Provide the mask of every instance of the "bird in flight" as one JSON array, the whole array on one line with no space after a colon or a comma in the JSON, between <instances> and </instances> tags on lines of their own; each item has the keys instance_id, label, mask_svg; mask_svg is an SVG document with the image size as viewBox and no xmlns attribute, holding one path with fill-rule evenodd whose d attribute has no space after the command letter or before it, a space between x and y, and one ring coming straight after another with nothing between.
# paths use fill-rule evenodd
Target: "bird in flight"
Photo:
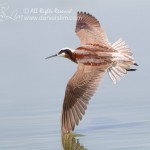
<instances>
[{"instance_id":1,"label":"bird in flight","mask_svg":"<svg viewBox=\"0 0 150 150\"><path fill-rule=\"evenodd\" d=\"M137 65L133 57L130 49L121 38L111 45L108 41L108 39L99 22L95 17L88 13L84 12L77 12L77 18L75 31L80 40L80 46L74 50L70 48L64 48L60 50L57 54L47 57L46 59L51 58L57 56L61 56L69 59L77 64L77 70L68 82L65 93L62 111L61 122L61 129L63 134L68 133L74 130L75 126L79 124L79 122L82 118L88 105L89 101L95 92L106 71L110 77L114 84L129 71L136 71L130 67L133 65Z\"/></svg>"}]
</instances>

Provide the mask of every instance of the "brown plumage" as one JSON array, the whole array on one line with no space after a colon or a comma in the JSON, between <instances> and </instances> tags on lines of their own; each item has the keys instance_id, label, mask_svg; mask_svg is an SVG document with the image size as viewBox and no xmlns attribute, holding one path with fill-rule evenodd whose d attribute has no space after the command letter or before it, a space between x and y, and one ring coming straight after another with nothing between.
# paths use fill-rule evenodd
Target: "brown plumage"
<instances>
[{"instance_id":1,"label":"brown plumage","mask_svg":"<svg viewBox=\"0 0 150 150\"><path fill-rule=\"evenodd\" d=\"M77 12L77 20L76 27L75 31L80 39L80 46L74 50L67 48L62 49L58 54L46 58L50 58L56 56L62 56L68 58L74 62L78 64L77 70L76 71L69 81L67 85L63 104L61 121L61 125L62 133L73 131L76 125L78 125L84 114L90 99L95 92L105 72L107 71L110 77L114 83L127 73L127 71L134 71L135 69L129 68L133 65L137 65L135 62L130 49L126 46L125 42L120 39L112 45L109 43L106 35L102 29L98 20L93 16L88 13L84 12Z\"/></svg>"},{"instance_id":2,"label":"brown plumage","mask_svg":"<svg viewBox=\"0 0 150 150\"><path fill-rule=\"evenodd\" d=\"M62 130L63 132L67 132L75 129L75 125L78 125L79 121L82 119L82 115L84 115L87 108L87 104L88 104L91 97L94 93L100 81L104 74L105 70L98 67L80 64L78 64L77 70L73 76L69 81L66 88L65 96L63 105L62 118Z\"/></svg>"},{"instance_id":3,"label":"brown plumage","mask_svg":"<svg viewBox=\"0 0 150 150\"><path fill-rule=\"evenodd\" d=\"M78 12L77 14L77 18L76 27L75 31L78 36L80 40L80 44L83 45L89 43L99 43L97 44L101 43L106 44L108 45L108 41L107 37L105 33L101 27L99 22L95 17L88 13L84 12Z\"/></svg>"}]
</instances>

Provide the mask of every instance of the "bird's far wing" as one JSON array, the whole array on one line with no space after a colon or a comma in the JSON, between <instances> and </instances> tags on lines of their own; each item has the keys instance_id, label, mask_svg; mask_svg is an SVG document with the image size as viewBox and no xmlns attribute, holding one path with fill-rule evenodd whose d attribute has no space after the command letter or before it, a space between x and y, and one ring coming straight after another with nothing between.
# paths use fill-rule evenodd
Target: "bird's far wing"
<instances>
[{"instance_id":1,"label":"bird's far wing","mask_svg":"<svg viewBox=\"0 0 150 150\"><path fill-rule=\"evenodd\" d=\"M105 72L104 68L102 71L100 67L83 65L84 64L79 64L77 70L70 80L69 81L66 88L65 96L63 105L61 123L62 121L62 131L63 133L68 132L74 130L76 124L77 126L79 122L82 118L82 115L84 115L88 103L95 91L98 86L99 82L103 76Z\"/></svg>"},{"instance_id":2,"label":"bird's far wing","mask_svg":"<svg viewBox=\"0 0 150 150\"><path fill-rule=\"evenodd\" d=\"M101 43L108 44L108 40L106 35L101 27L99 22L95 17L88 13L84 12L78 12L77 15L76 29L75 30L76 33L80 39L80 45L86 44L89 43Z\"/></svg>"}]
</instances>

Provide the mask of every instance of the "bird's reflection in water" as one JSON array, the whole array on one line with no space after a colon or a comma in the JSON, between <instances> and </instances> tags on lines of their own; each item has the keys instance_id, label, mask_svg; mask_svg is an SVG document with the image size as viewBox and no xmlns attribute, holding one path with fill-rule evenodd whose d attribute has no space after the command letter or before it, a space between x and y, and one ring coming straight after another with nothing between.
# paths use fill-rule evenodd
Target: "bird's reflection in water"
<instances>
[{"instance_id":1,"label":"bird's reflection in water","mask_svg":"<svg viewBox=\"0 0 150 150\"><path fill-rule=\"evenodd\" d=\"M65 134L63 135L62 136L62 142L63 150L88 150L85 148L84 147L81 143L80 145L79 139L76 138L78 137L72 134Z\"/></svg>"}]
</instances>

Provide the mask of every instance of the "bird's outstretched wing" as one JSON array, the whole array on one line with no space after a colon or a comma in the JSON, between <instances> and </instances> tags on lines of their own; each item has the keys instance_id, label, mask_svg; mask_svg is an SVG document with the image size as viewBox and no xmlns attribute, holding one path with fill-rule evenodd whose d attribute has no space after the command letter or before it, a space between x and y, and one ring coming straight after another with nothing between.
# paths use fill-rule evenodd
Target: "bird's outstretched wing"
<instances>
[{"instance_id":1,"label":"bird's outstretched wing","mask_svg":"<svg viewBox=\"0 0 150 150\"><path fill-rule=\"evenodd\" d=\"M101 27L99 22L95 17L88 13L84 12L78 12L77 15L76 29L75 30L76 33L80 39L80 45L86 44L89 43L99 43L108 44L108 40L106 35Z\"/></svg>"},{"instance_id":2,"label":"bird's outstretched wing","mask_svg":"<svg viewBox=\"0 0 150 150\"><path fill-rule=\"evenodd\" d=\"M79 62L77 69L77 70L70 80L69 81L67 85L65 95L62 112L62 133L70 132L70 131L74 130L76 124L77 126L79 122L82 118L82 115L84 115L88 103L91 97L94 93L96 89L98 86L99 82L103 76L105 72L105 69L101 70L101 67L84 65L80 63Z\"/></svg>"}]
</instances>

